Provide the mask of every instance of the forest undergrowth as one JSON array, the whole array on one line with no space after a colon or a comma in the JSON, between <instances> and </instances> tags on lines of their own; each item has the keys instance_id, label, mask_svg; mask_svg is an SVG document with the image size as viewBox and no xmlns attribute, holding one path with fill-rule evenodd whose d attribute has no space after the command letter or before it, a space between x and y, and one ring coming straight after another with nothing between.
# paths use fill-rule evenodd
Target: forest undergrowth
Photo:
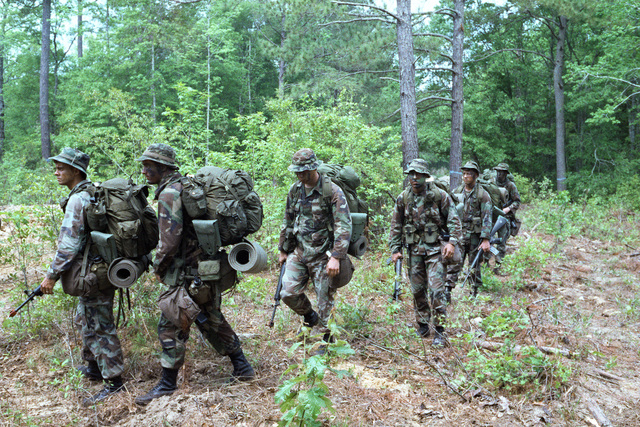
<instances>
[{"instance_id":1,"label":"forest undergrowth","mask_svg":"<svg viewBox=\"0 0 640 427\"><path fill-rule=\"evenodd\" d=\"M286 307L279 307L272 330L265 325L270 317L278 271L273 254L269 270L257 275L245 275L233 291L223 297L223 312L242 339L245 352L258 374L253 382L225 385L232 364L208 346L194 327L189 342L186 363L179 376L179 388L174 395L157 399L145 408L134 405L134 398L152 388L159 376L156 299L160 290L148 278L132 287L131 306L119 329L126 360L126 391L93 408L83 408L79 402L102 387L84 380L75 369L80 361L80 337L73 322L76 299L64 295L58 284L54 295L38 298L17 317L8 318L9 311L25 298L23 291L37 286L53 252L60 216L57 206L2 208L0 243L0 321L0 425L32 426L163 425L179 426L266 425L396 426L421 425L606 425L639 425L640 419L635 405L640 397L639 341L640 219L634 211L604 205L600 200L571 201L567 196L548 193L522 208L523 226L520 234L509 241L507 258L497 275L489 265L483 272L484 286L477 298L470 297L468 288L456 287L448 314L448 347L432 349L430 339L420 339L415 335L411 297L406 276L400 301L391 301L395 275L384 246L376 247L356 263L354 280L337 294L334 329L338 339L324 356L312 356L320 338L308 330L303 341L296 340L300 320Z\"/></svg>"}]
</instances>

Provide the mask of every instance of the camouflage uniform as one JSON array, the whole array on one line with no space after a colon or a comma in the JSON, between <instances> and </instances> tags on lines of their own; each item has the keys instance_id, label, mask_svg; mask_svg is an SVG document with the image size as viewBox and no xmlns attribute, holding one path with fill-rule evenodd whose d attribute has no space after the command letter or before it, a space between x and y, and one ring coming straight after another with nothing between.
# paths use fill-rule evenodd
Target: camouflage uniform
<instances>
[{"instance_id":1,"label":"camouflage uniform","mask_svg":"<svg viewBox=\"0 0 640 427\"><path fill-rule=\"evenodd\" d=\"M506 243L510 235L510 228L514 227L517 220L516 217L516 213L520 205L520 196L515 183L507 178L503 181L499 181L497 174L495 181L498 186L506 189L507 193L506 202L502 209L509 207L510 209L509 213L505 215L509 221L509 227L504 228L505 232L500 234L500 242L495 245L499 252L499 253L496 257L496 261L499 265L501 263L506 253ZM509 172L509 166L505 163L499 163L493 170Z\"/></svg>"},{"instance_id":2,"label":"camouflage uniform","mask_svg":"<svg viewBox=\"0 0 640 427\"><path fill-rule=\"evenodd\" d=\"M283 222L280 235L279 252L287 254L286 267L282 282L283 286L281 294L282 299L297 315L306 316L314 312L311 303L304 293L310 278L313 282L318 301L318 315L321 332L328 333L327 325L334 303L335 288L330 286L330 278L325 270L330 257L343 260L347 255L352 229L351 216L346 198L340 187L333 183L329 186L330 180L319 173L319 180L313 188L307 188L299 181L292 185L288 194ZM293 163L288 169L297 172L308 170L316 170L318 165L315 155L311 149L302 149L295 154Z\"/></svg>"},{"instance_id":3,"label":"camouflage uniform","mask_svg":"<svg viewBox=\"0 0 640 427\"><path fill-rule=\"evenodd\" d=\"M182 185L178 180L181 176L179 172L175 171L163 177L155 194L158 204L158 214L160 237L153 265L154 271L168 286L186 286L186 280L180 277L183 271L196 271L199 257L203 254L199 247L192 221L183 209L181 198ZM221 355L231 355L240 349L240 341L221 311L221 295L214 282L205 282L212 296L198 306L206 317L205 321L195 321L196 325L203 335ZM185 331L175 325L162 314L158 326L158 335L162 348L161 367L172 369L179 369L184 363L186 341L189 337L189 330Z\"/></svg>"},{"instance_id":4,"label":"camouflage uniform","mask_svg":"<svg viewBox=\"0 0 640 427\"><path fill-rule=\"evenodd\" d=\"M411 187L404 190L396 200L391 222L389 246L392 254L402 252L403 240L407 244L409 259L409 270L416 320L419 325L427 325L431 319L431 311L434 312L434 326L439 330L446 315L445 274L441 252L442 245L446 244L443 240L443 235L449 235L449 242L455 246L459 243L461 235L461 224L460 219L450 196L434 184L427 182L421 192L415 193ZM412 171L428 174L425 161L417 158L409 166L406 173Z\"/></svg>"},{"instance_id":5,"label":"camouflage uniform","mask_svg":"<svg viewBox=\"0 0 640 427\"><path fill-rule=\"evenodd\" d=\"M462 226L462 257L460 263L452 266L448 269L447 280L447 286L454 288L465 259L468 258L470 263L474 260L477 255L480 244L484 239L489 239L492 227L492 203L489 193L477 182L472 191L466 191L464 183L456 189L455 194L462 194L463 212L461 216ZM478 262L470 277L471 286L475 294L481 285L482 287L481 268L482 262ZM476 170L479 174L479 168L475 162L467 162L462 169L469 169Z\"/></svg>"},{"instance_id":6,"label":"camouflage uniform","mask_svg":"<svg viewBox=\"0 0 640 427\"><path fill-rule=\"evenodd\" d=\"M83 341L82 358L88 362L96 362L104 379L111 379L119 377L124 369L124 357L116 330L113 313L113 301L116 288L112 286L105 289L96 289L91 295L79 297L75 322L82 326L82 337ZM85 209L91 197L92 183L85 179L76 185L67 197L61 203L64 216L58 240L58 249L46 275L50 279L57 281L63 273L69 270L75 262L81 263L86 245L88 241L89 231L85 223ZM51 160L62 162L81 170L86 176L86 167L90 158L85 154L73 149L65 148L59 156L52 157ZM90 252L89 257L93 258Z\"/></svg>"}]
</instances>

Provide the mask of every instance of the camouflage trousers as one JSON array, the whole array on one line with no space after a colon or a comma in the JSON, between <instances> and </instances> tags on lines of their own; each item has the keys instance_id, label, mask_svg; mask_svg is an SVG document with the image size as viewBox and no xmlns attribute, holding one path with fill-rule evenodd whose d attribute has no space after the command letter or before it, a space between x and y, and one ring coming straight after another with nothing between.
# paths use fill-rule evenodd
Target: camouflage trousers
<instances>
[{"instance_id":1,"label":"camouflage trousers","mask_svg":"<svg viewBox=\"0 0 640 427\"><path fill-rule=\"evenodd\" d=\"M326 269L329 257L324 253L312 260L305 259L297 248L293 253L289 254L287 258L281 294L282 301L297 314L302 316L309 313L313 310L312 305L305 293L309 279L312 280L317 298L320 333L329 333L327 326L334 304L334 297L336 289L329 286L330 281Z\"/></svg>"},{"instance_id":2,"label":"camouflage trousers","mask_svg":"<svg viewBox=\"0 0 640 427\"><path fill-rule=\"evenodd\" d=\"M207 301L198 305L201 311L200 320L206 315L206 320L202 321L198 320L194 322L202 334L219 354L226 356L237 352L241 346L239 339L221 311L221 304L222 300L221 293L213 288L212 297ZM162 350L160 360L162 368L177 369L184 364L186 348L186 343L189 337L189 330L185 331L176 326L162 314L158 324L158 335Z\"/></svg>"},{"instance_id":3,"label":"camouflage trousers","mask_svg":"<svg viewBox=\"0 0 640 427\"><path fill-rule=\"evenodd\" d=\"M75 322L81 326L83 344L82 355L83 361L96 361L104 379L110 379L122 375L124 368L124 359L119 338L117 336L113 313L115 289L113 287L100 291L97 296L79 297Z\"/></svg>"},{"instance_id":4,"label":"camouflage trousers","mask_svg":"<svg viewBox=\"0 0 640 427\"><path fill-rule=\"evenodd\" d=\"M459 274L463 267L465 258L468 258L470 265L478 254L480 242L479 234L472 234L469 240L461 243L461 262L458 264L453 264L447 267L446 286L452 289L456 287ZM477 289L482 286L481 267L483 262L484 254L477 264L475 269L471 273L467 282L470 288Z\"/></svg>"},{"instance_id":5,"label":"camouflage trousers","mask_svg":"<svg viewBox=\"0 0 640 427\"><path fill-rule=\"evenodd\" d=\"M497 264L501 264L506 254L506 244L510 236L510 225L512 220L512 216L507 215L507 219L510 221L497 233L500 240L499 242L495 244L496 249L500 252L496 255L495 259Z\"/></svg>"},{"instance_id":6,"label":"camouflage trousers","mask_svg":"<svg viewBox=\"0 0 640 427\"><path fill-rule=\"evenodd\" d=\"M442 321L446 316L445 282L444 268L441 259L441 255L439 252L431 255L421 255L409 254L409 272L411 288L414 302L414 309L417 323L422 324L430 323L432 311L434 315L434 326L442 326Z\"/></svg>"}]
</instances>

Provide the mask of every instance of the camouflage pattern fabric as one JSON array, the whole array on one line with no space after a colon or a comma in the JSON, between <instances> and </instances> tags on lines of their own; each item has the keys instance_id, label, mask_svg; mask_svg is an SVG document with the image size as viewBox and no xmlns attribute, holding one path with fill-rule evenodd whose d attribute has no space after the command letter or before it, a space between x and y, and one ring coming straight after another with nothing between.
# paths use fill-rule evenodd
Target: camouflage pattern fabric
<instances>
[{"instance_id":1,"label":"camouflage pattern fabric","mask_svg":"<svg viewBox=\"0 0 640 427\"><path fill-rule=\"evenodd\" d=\"M293 172L302 172L308 170L314 170L318 169L319 163L315 154L312 150L308 148L304 148L296 152L292 157L292 164L287 168Z\"/></svg>"},{"instance_id":2,"label":"camouflage pattern fabric","mask_svg":"<svg viewBox=\"0 0 640 427\"><path fill-rule=\"evenodd\" d=\"M280 235L279 250L285 252L283 245L287 238L287 231L291 229L296 239L296 247L302 250L301 256L306 260L313 260L331 249L331 256L338 259L346 258L352 229L350 212L346 198L341 188L332 182L332 194L330 206L325 207L323 198L322 181L327 178L321 175L315 187L311 189L305 189L303 184L299 182L294 183L290 189L286 204L285 213Z\"/></svg>"},{"instance_id":3,"label":"camouflage pattern fabric","mask_svg":"<svg viewBox=\"0 0 640 427\"><path fill-rule=\"evenodd\" d=\"M441 321L446 315L446 300L444 292L445 284L445 269L442 263L441 250L443 242L440 236L445 234L445 226L450 236L449 240L454 246L460 244L462 229L460 219L452 200L448 194L434 185L429 183L420 193L416 193L410 188L405 189L396 201L392 216L390 231L390 248L392 253L401 252L403 241L407 241L405 225L410 224L416 229L412 243L408 244L410 282L414 299L414 308L417 322L421 324L428 323L431 319L431 311L434 311L434 325L441 326ZM431 243L433 232L439 237ZM440 193L439 197L433 196L435 191Z\"/></svg>"},{"instance_id":4,"label":"camouflage pattern fabric","mask_svg":"<svg viewBox=\"0 0 640 427\"><path fill-rule=\"evenodd\" d=\"M83 342L82 357L85 361L96 361L104 379L110 379L120 376L124 370L124 358L119 339L116 332L113 313L113 304L115 292L115 287L100 292L98 296L84 297L79 297L76 321L81 325Z\"/></svg>"},{"instance_id":5,"label":"camouflage pattern fabric","mask_svg":"<svg viewBox=\"0 0 640 427\"><path fill-rule=\"evenodd\" d=\"M167 144L161 143L154 143L149 146L145 151L142 156L135 160L140 161L148 160L163 164L172 168L177 168L176 161L176 155L175 151L172 147Z\"/></svg>"},{"instance_id":6,"label":"camouflage pattern fabric","mask_svg":"<svg viewBox=\"0 0 640 427\"><path fill-rule=\"evenodd\" d=\"M57 281L60 277L61 273L69 269L74 258L83 252L87 239L87 233L84 215L84 211L89 202L91 196L88 192L80 190L92 184L88 180L84 180L76 185L68 197L61 202L61 206L64 212L64 216L60 232L58 236L58 248L53 260L46 273L47 277Z\"/></svg>"},{"instance_id":7,"label":"camouflage pattern fabric","mask_svg":"<svg viewBox=\"0 0 640 427\"><path fill-rule=\"evenodd\" d=\"M48 161L55 161L59 162L64 163L77 169L84 173L86 176L88 167L90 160L90 156L78 150L68 147L62 149L60 154L56 156L48 158Z\"/></svg>"},{"instance_id":8,"label":"camouflage pattern fabric","mask_svg":"<svg viewBox=\"0 0 640 427\"><path fill-rule=\"evenodd\" d=\"M329 258L326 254L322 254L312 260L308 260L303 257L301 248L297 248L287 259L281 294L282 301L297 314L302 316L312 311L312 305L305 293L310 278L312 280L317 299L320 332L324 333L329 332L327 326L334 304L334 296L337 289L330 286L330 279L326 271L326 266Z\"/></svg>"},{"instance_id":9,"label":"camouflage pattern fabric","mask_svg":"<svg viewBox=\"0 0 640 427\"><path fill-rule=\"evenodd\" d=\"M185 280L180 280L180 273L188 269L195 269L202 251L199 247L192 221L184 211L181 199L182 184L178 180L181 175L177 172L173 172L163 177L155 194L157 200L160 238L153 265L154 272L162 278L163 282L173 280L172 286L186 286ZM239 339L221 312L221 295L215 289L214 283L207 282L212 288L212 298L198 305L207 318L203 323L195 322L203 335L220 354L227 355L234 353L240 348ZM158 335L162 348L161 361L162 367L174 369L180 368L184 362L186 345L190 331L183 331L161 315L158 327Z\"/></svg>"},{"instance_id":10,"label":"camouflage pattern fabric","mask_svg":"<svg viewBox=\"0 0 640 427\"><path fill-rule=\"evenodd\" d=\"M512 210L505 216L510 220L509 225L511 224L511 220L515 219L516 213L521 203L520 196L515 183L507 179L500 181L496 177L496 184L500 187L507 189L507 199L504 208L508 207ZM506 243L510 235L510 231L509 226L503 228L499 234L501 239L500 243L496 244L496 247L500 253L496 256L496 262L501 263L506 253Z\"/></svg>"},{"instance_id":11,"label":"camouflage pattern fabric","mask_svg":"<svg viewBox=\"0 0 640 427\"><path fill-rule=\"evenodd\" d=\"M220 355L227 356L238 351L241 346L239 339L221 312L221 294L215 290L215 286L211 286L215 293L212 299L203 304L198 304L202 314L206 316L207 320L201 323L197 320L195 324L205 338ZM186 345L189 335L189 331L184 331L176 326L162 315L158 324L158 335L162 349L160 363L163 368L178 369L184 364Z\"/></svg>"},{"instance_id":12,"label":"camouflage pattern fabric","mask_svg":"<svg viewBox=\"0 0 640 427\"><path fill-rule=\"evenodd\" d=\"M326 272L326 266L329 259L327 252L336 259L346 258L352 229L351 216L346 198L340 187L332 183L332 192L330 206L326 206L323 194L323 181L325 177L321 174L314 188L306 189L300 181L293 184L288 195L283 223L280 235L279 250L285 253L284 243L288 238L287 234L289 230L295 235L296 245L295 251L289 254L287 265L283 279L282 300L299 315L304 315L312 310L310 302L304 293L309 277L313 281L318 300L318 312L322 326L326 327L333 304L333 296L336 290L329 287L329 278Z\"/></svg>"},{"instance_id":13,"label":"camouflage pattern fabric","mask_svg":"<svg viewBox=\"0 0 640 427\"><path fill-rule=\"evenodd\" d=\"M446 287L455 288L459 273L462 269L465 257L469 257L469 262L472 262L476 255L481 241L489 238L492 226L492 206L491 199L487 191L481 188L481 184L476 184L474 188L470 191L466 191L463 184L455 192L463 194L464 204L462 222L463 243L461 247L462 258L460 264L456 265L451 265L447 268ZM482 258L476 268L470 277L470 286L474 289L478 289L482 284L481 271L480 269Z\"/></svg>"},{"instance_id":14,"label":"camouflage pattern fabric","mask_svg":"<svg viewBox=\"0 0 640 427\"><path fill-rule=\"evenodd\" d=\"M113 313L113 302L115 287L104 290L96 290L96 296L86 297L79 297L79 302L77 310L78 320L82 328L83 349L82 354L84 360L95 360L98 364L103 378L114 378L121 374L124 366L123 355L114 324ZM88 239L88 231L86 227L84 211L89 202L90 194L82 189L92 184L85 179L74 187L63 206L64 216L58 240L58 247L54 259L47 272L47 278L58 280L61 273L69 269L74 258L81 257Z\"/></svg>"},{"instance_id":15,"label":"camouflage pattern fabric","mask_svg":"<svg viewBox=\"0 0 640 427\"><path fill-rule=\"evenodd\" d=\"M432 310L434 314L434 326L443 326L443 320L446 316L446 306L444 272L444 268L438 253L428 256L411 254L409 257L409 272L411 288L414 302L414 309L417 323L422 324L430 323Z\"/></svg>"}]
</instances>

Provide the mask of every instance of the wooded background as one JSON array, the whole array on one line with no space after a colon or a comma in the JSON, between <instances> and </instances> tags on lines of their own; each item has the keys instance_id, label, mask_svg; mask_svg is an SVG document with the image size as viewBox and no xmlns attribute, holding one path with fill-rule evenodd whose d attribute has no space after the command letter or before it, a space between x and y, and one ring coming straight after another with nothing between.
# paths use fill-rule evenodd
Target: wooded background
<instances>
[{"instance_id":1,"label":"wooded background","mask_svg":"<svg viewBox=\"0 0 640 427\"><path fill-rule=\"evenodd\" d=\"M502 6L477 0L443 0L433 12L412 13L411 1L371 2L280 0L192 0L176 1L140 0L1 0L0 5L0 199L5 203L29 203L58 191L43 159L70 145L91 154L90 178L98 180L120 175L142 180L135 158L152 142L167 142L178 150L183 172L191 172L207 163L250 170L258 183L287 186L293 180L286 167L294 150L310 145L323 160L353 164L363 175L366 197L375 204L389 202L386 191L401 179L402 165L418 156L426 159L436 173L447 174L457 183L460 163L473 158L485 169L505 160L522 179L551 181L558 190L568 189L572 195L610 195L638 180L639 29L640 5L632 0L509 0Z\"/></svg>"}]
</instances>

